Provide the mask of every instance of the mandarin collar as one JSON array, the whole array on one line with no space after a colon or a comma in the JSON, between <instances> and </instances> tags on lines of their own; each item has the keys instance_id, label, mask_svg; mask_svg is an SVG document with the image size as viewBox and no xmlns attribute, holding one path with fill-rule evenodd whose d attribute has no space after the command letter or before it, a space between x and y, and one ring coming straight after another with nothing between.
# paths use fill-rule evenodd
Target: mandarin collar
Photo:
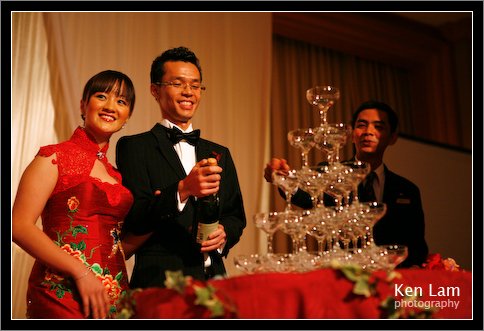
<instances>
[{"instance_id":1,"label":"mandarin collar","mask_svg":"<svg viewBox=\"0 0 484 331\"><path fill-rule=\"evenodd\" d=\"M101 149L92 136L83 128L79 126L74 132L70 140L81 148L91 153L101 160L105 159L106 153L109 147L109 140Z\"/></svg>"}]
</instances>

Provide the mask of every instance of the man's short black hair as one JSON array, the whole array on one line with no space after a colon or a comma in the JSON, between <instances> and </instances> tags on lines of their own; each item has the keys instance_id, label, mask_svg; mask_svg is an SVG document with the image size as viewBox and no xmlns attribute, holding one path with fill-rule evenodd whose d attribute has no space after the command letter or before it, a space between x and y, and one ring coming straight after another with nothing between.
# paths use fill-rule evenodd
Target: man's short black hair
<instances>
[{"instance_id":1,"label":"man's short black hair","mask_svg":"<svg viewBox=\"0 0 484 331\"><path fill-rule=\"evenodd\" d=\"M188 62L194 64L197 68L200 74L200 83L202 80L202 72L199 60L195 54L189 49L185 47L181 46L181 47L172 48L165 51L159 56L154 60L151 67L150 78L152 84L160 82L164 74L164 63L171 61L179 61Z\"/></svg>"},{"instance_id":2,"label":"man's short black hair","mask_svg":"<svg viewBox=\"0 0 484 331\"><path fill-rule=\"evenodd\" d=\"M384 112L387 114L391 130L392 133L396 132L398 125L399 120L398 116L394 110L387 104L383 102L375 100L370 100L364 102L357 108L353 114L351 123L354 130L356 121L360 112L367 109L376 109Z\"/></svg>"}]
</instances>

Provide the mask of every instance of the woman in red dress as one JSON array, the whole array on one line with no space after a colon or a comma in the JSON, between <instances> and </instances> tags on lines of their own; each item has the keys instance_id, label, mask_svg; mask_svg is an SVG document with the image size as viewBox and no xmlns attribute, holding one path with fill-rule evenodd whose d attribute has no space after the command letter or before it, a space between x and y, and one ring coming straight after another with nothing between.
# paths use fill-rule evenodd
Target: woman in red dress
<instances>
[{"instance_id":1,"label":"woman in red dress","mask_svg":"<svg viewBox=\"0 0 484 331\"><path fill-rule=\"evenodd\" d=\"M95 75L86 83L80 107L85 126L76 129L70 139L58 144L41 147L37 155L22 175L12 213L12 240L36 259L29 279L27 297L27 318L107 318L115 316L117 302L128 287L128 282L124 254L119 237L121 225L133 202L132 194L121 183L121 176L109 162L106 156L110 137L124 126L132 113L135 101L134 87L130 78L120 72L108 70ZM42 230L35 225L39 215L42 220Z\"/></svg>"}]
</instances>

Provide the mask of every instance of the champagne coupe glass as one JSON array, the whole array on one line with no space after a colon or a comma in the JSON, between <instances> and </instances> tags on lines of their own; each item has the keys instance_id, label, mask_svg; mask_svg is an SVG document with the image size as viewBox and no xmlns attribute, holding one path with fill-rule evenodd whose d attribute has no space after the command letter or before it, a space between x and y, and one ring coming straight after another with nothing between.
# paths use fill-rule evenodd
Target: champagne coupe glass
<instances>
[{"instance_id":1,"label":"champagne coupe glass","mask_svg":"<svg viewBox=\"0 0 484 331\"><path fill-rule=\"evenodd\" d=\"M318 254L322 256L325 251L326 245L331 237L330 234L330 226L327 219L333 217L334 212L329 209L326 209L326 207L318 208L314 216L309 223L308 230L308 234L312 236L317 240L318 244Z\"/></svg>"},{"instance_id":2,"label":"champagne coupe glass","mask_svg":"<svg viewBox=\"0 0 484 331\"><path fill-rule=\"evenodd\" d=\"M299 186L297 170L292 170L286 171L275 171L272 173L273 183L284 191L286 199L286 206L285 210L288 211L292 209L291 200L292 196Z\"/></svg>"},{"instance_id":3,"label":"champagne coupe glass","mask_svg":"<svg viewBox=\"0 0 484 331\"><path fill-rule=\"evenodd\" d=\"M353 169L345 166L341 165L341 167L336 169L336 178L333 184L335 188L342 192L343 196L342 206L349 209L350 205L351 194L353 190Z\"/></svg>"},{"instance_id":4,"label":"champagne coupe glass","mask_svg":"<svg viewBox=\"0 0 484 331\"><path fill-rule=\"evenodd\" d=\"M320 207L324 207L323 195L329 185L333 182L335 178L334 174L329 166L324 164L319 164L318 166L310 166L311 174L310 180L314 182L315 190L316 190L315 194L317 194L315 200L315 207L319 208Z\"/></svg>"},{"instance_id":5,"label":"champagne coupe glass","mask_svg":"<svg viewBox=\"0 0 484 331\"><path fill-rule=\"evenodd\" d=\"M349 178L352 184L352 203L358 203L358 186L370 172L371 170L370 164L366 162L355 160L350 161L345 161L341 162L342 165L352 170L351 176Z\"/></svg>"},{"instance_id":6,"label":"champagne coupe glass","mask_svg":"<svg viewBox=\"0 0 484 331\"><path fill-rule=\"evenodd\" d=\"M305 220L302 216L300 212L292 211L285 211L281 220L281 230L288 235L289 235L292 241L293 254L297 254L304 250L302 242L301 233L303 237L306 232L307 224Z\"/></svg>"},{"instance_id":7,"label":"champagne coupe glass","mask_svg":"<svg viewBox=\"0 0 484 331\"><path fill-rule=\"evenodd\" d=\"M373 246L366 250L366 260L364 264L364 268L371 271L378 270L382 270L391 271L395 269L397 265L404 261L408 255L408 248L404 245L393 244L391 245L387 245Z\"/></svg>"},{"instance_id":8,"label":"champagne coupe glass","mask_svg":"<svg viewBox=\"0 0 484 331\"><path fill-rule=\"evenodd\" d=\"M307 192L311 196L311 200L313 205L313 208L317 208L319 204L319 198L325 186L325 180L324 176L321 172L317 171L313 171L313 167L309 167L310 171L302 173L299 177L299 185L301 189Z\"/></svg>"},{"instance_id":9,"label":"champagne coupe glass","mask_svg":"<svg viewBox=\"0 0 484 331\"><path fill-rule=\"evenodd\" d=\"M339 230L341 218L341 213L334 209L333 208L333 213L330 217L326 217L325 220L327 224L328 228L327 236L326 241L327 247L330 257L334 257L340 248L338 237Z\"/></svg>"},{"instance_id":10,"label":"champagne coupe glass","mask_svg":"<svg viewBox=\"0 0 484 331\"><path fill-rule=\"evenodd\" d=\"M312 128L308 128L304 129L296 129L288 132L288 140L291 146L301 149L302 167L306 169L308 168L308 155L309 151L313 148L315 144L314 139L314 132Z\"/></svg>"},{"instance_id":11,"label":"champagne coupe glass","mask_svg":"<svg viewBox=\"0 0 484 331\"><path fill-rule=\"evenodd\" d=\"M362 220L366 226L367 230L367 235L366 242L365 246L370 248L375 246L373 234L373 229L376 223L385 215L387 208L386 204L374 201L375 202L364 203L360 203L360 207L362 208L363 214Z\"/></svg>"},{"instance_id":12,"label":"champagne coupe glass","mask_svg":"<svg viewBox=\"0 0 484 331\"><path fill-rule=\"evenodd\" d=\"M261 262L259 255L257 254L241 254L234 257L234 263L236 267L244 273L247 274L251 274L255 273L260 270Z\"/></svg>"},{"instance_id":13,"label":"champagne coupe glass","mask_svg":"<svg viewBox=\"0 0 484 331\"><path fill-rule=\"evenodd\" d=\"M335 103L340 97L340 90L334 86L326 85L321 85L310 88L306 92L306 98L309 103L314 106L317 106L320 114L320 126L323 126L327 124L327 113Z\"/></svg>"},{"instance_id":14,"label":"champagne coupe glass","mask_svg":"<svg viewBox=\"0 0 484 331\"><path fill-rule=\"evenodd\" d=\"M314 137L315 146L322 150L326 150L329 154L331 156L328 160L332 166L339 167L340 163L339 152L341 148L345 145L351 132L351 126L344 123L337 123L333 124L326 124L326 126L319 128Z\"/></svg>"},{"instance_id":15,"label":"champagne coupe glass","mask_svg":"<svg viewBox=\"0 0 484 331\"><path fill-rule=\"evenodd\" d=\"M406 245L393 244L389 245L381 245L377 247L380 249L380 256L385 257L384 262L386 269L393 270L408 257L408 248Z\"/></svg>"},{"instance_id":16,"label":"champagne coupe glass","mask_svg":"<svg viewBox=\"0 0 484 331\"><path fill-rule=\"evenodd\" d=\"M353 221L353 219L349 219L346 217L342 217L342 221L340 222L339 233L339 239L341 242L343 247L342 247L345 252L348 253L349 251L350 242L354 242L356 235L357 230L356 229L356 225Z\"/></svg>"},{"instance_id":17,"label":"champagne coupe glass","mask_svg":"<svg viewBox=\"0 0 484 331\"><path fill-rule=\"evenodd\" d=\"M276 212L271 212L267 213L265 212L261 212L254 215L253 219L256 227L260 229L266 233L267 237L267 254L273 254L273 245L272 247L274 233L281 227L280 218L280 213Z\"/></svg>"},{"instance_id":18,"label":"champagne coupe glass","mask_svg":"<svg viewBox=\"0 0 484 331\"><path fill-rule=\"evenodd\" d=\"M353 254L358 253L358 241L366 234L366 230L359 217L358 213L353 210L353 208L345 208L341 213L341 218L342 220L340 226L340 239L347 253L351 252L350 251L350 244Z\"/></svg>"},{"instance_id":19,"label":"champagne coupe glass","mask_svg":"<svg viewBox=\"0 0 484 331\"><path fill-rule=\"evenodd\" d=\"M271 255L269 257L270 270L271 269L276 272L293 272L297 271L297 265L296 260L292 254L278 253Z\"/></svg>"}]
</instances>

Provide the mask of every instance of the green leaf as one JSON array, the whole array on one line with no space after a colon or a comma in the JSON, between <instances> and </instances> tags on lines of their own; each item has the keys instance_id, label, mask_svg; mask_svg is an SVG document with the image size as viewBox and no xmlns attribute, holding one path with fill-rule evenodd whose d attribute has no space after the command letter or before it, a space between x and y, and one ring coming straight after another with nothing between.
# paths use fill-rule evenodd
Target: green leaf
<instances>
[{"instance_id":1,"label":"green leaf","mask_svg":"<svg viewBox=\"0 0 484 331\"><path fill-rule=\"evenodd\" d=\"M208 301L209 301L212 295L212 292L209 287L203 287L194 286L194 290L196 295L196 299L194 303L197 304L203 305Z\"/></svg>"},{"instance_id":2,"label":"green leaf","mask_svg":"<svg viewBox=\"0 0 484 331\"><path fill-rule=\"evenodd\" d=\"M87 228L81 225L77 225L72 229L72 233L73 237L76 237L78 233L86 234L88 233Z\"/></svg>"},{"instance_id":3,"label":"green leaf","mask_svg":"<svg viewBox=\"0 0 484 331\"><path fill-rule=\"evenodd\" d=\"M392 271L388 273L386 280L387 282L391 282L395 279L401 279L402 277L402 275L400 273L393 270Z\"/></svg>"},{"instance_id":4,"label":"green leaf","mask_svg":"<svg viewBox=\"0 0 484 331\"><path fill-rule=\"evenodd\" d=\"M224 307L223 305L214 294L216 290L210 285L205 286L207 287L202 287L194 286L194 290L196 295L196 299L194 303L198 305L202 305L209 309L212 317L224 316Z\"/></svg>"},{"instance_id":5,"label":"green leaf","mask_svg":"<svg viewBox=\"0 0 484 331\"><path fill-rule=\"evenodd\" d=\"M385 300L381 302L380 307L385 311L386 315L385 317L391 319L396 319L396 318L400 317L400 313L398 309L396 309L395 301L396 302L395 298L388 296Z\"/></svg>"},{"instance_id":6,"label":"green leaf","mask_svg":"<svg viewBox=\"0 0 484 331\"><path fill-rule=\"evenodd\" d=\"M183 272L179 270L177 271L172 271L167 270L165 273L166 278L165 282L165 286L168 288L175 290L181 294L183 293L186 286L186 280L184 276L183 277Z\"/></svg>"},{"instance_id":7,"label":"green leaf","mask_svg":"<svg viewBox=\"0 0 484 331\"><path fill-rule=\"evenodd\" d=\"M86 245L84 241L80 241L78 245L78 250L84 251L86 249Z\"/></svg>"},{"instance_id":8,"label":"green leaf","mask_svg":"<svg viewBox=\"0 0 484 331\"><path fill-rule=\"evenodd\" d=\"M57 289L56 292L56 294L57 298L62 299L64 297L65 291L61 289Z\"/></svg>"},{"instance_id":9,"label":"green leaf","mask_svg":"<svg viewBox=\"0 0 484 331\"><path fill-rule=\"evenodd\" d=\"M353 293L359 295L364 295L365 297L369 297L372 295L370 286L367 279L361 277L357 279L353 288Z\"/></svg>"},{"instance_id":10,"label":"green leaf","mask_svg":"<svg viewBox=\"0 0 484 331\"><path fill-rule=\"evenodd\" d=\"M116 314L116 319L130 319L133 314L133 313L132 309L126 308L122 308L121 311Z\"/></svg>"},{"instance_id":11,"label":"green leaf","mask_svg":"<svg viewBox=\"0 0 484 331\"><path fill-rule=\"evenodd\" d=\"M225 311L224 307L222 303L218 301L214 301L214 304L209 307L208 307L211 312L212 317L216 317L223 316L225 312Z\"/></svg>"},{"instance_id":12,"label":"green leaf","mask_svg":"<svg viewBox=\"0 0 484 331\"><path fill-rule=\"evenodd\" d=\"M97 274L101 274L102 276L103 270L99 264L97 263L95 263L90 267L92 271L93 271Z\"/></svg>"},{"instance_id":13,"label":"green leaf","mask_svg":"<svg viewBox=\"0 0 484 331\"><path fill-rule=\"evenodd\" d=\"M370 273L362 268L361 266L354 264L349 264L345 265L340 265L337 267L345 276L345 277L354 282L363 277L369 278Z\"/></svg>"}]
</instances>

